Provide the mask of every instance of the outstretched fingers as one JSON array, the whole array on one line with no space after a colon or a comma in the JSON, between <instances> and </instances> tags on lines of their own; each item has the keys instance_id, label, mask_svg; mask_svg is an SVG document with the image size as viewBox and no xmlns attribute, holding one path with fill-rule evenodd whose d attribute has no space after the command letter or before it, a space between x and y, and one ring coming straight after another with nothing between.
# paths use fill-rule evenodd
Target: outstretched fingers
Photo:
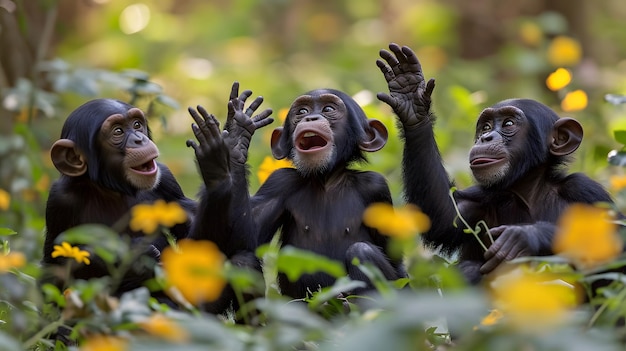
<instances>
[{"instance_id":1,"label":"outstretched fingers","mask_svg":"<svg viewBox=\"0 0 626 351\"><path fill-rule=\"evenodd\" d=\"M251 117L253 114L263 102L264 100L262 96L259 96L251 103L247 109L246 108L245 114Z\"/></svg>"},{"instance_id":2,"label":"outstretched fingers","mask_svg":"<svg viewBox=\"0 0 626 351\"><path fill-rule=\"evenodd\" d=\"M203 107L198 105L196 110L190 107L189 106L188 111L196 123L191 124L193 132L200 145L206 145L211 141L220 139L221 134L219 122L214 115L208 113ZM199 145L192 140L188 140L186 144L191 147L198 152Z\"/></svg>"},{"instance_id":3,"label":"outstretched fingers","mask_svg":"<svg viewBox=\"0 0 626 351\"><path fill-rule=\"evenodd\" d=\"M395 77L395 75L391 67L381 60L379 58L377 61L376 59L376 64L379 68L383 75L386 81L388 82L392 81ZM381 55L382 57L382 52L385 50L381 50Z\"/></svg>"},{"instance_id":4,"label":"outstretched fingers","mask_svg":"<svg viewBox=\"0 0 626 351\"><path fill-rule=\"evenodd\" d=\"M238 81L233 82L233 83L229 97L229 101L231 101L237 98L243 102L245 102L250 95L251 97L252 91L250 90L246 90L241 93L241 95L239 95L239 88L240 86Z\"/></svg>"},{"instance_id":5,"label":"outstretched fingers","mask_svg":"<svg viewBox=\"0 0 626 351\"><path fill-rule=\"evenodd\" d=\"M264 127L270 124L275 120L269 116L273 113L272 109L267 109L251 118L253 123L254 123L255 129L259 129Z\"/></svg>"},{"instance_id":6,"label":"outstretched fingers","mask_svg":"<svg viewBox=\"0 0 626 351\"><path fill-rule=\"evenodd\" d=\"M235 99L239 94L239 82L237 81L233 82L233 83L229 97L229 101Z\"/></svg>"},{"instance_id":7,"label":"outstretched fingers","mask_svg":"<svg viewBox=\"0 0 626 351\"><path fill-rule=\"evenodd\" d=\"M380 92L376 95L379 100L385 103L395 110L395 108L398 104L398 102L392 97L388 94L381 92Z\"/></svg>"}]
</instances>

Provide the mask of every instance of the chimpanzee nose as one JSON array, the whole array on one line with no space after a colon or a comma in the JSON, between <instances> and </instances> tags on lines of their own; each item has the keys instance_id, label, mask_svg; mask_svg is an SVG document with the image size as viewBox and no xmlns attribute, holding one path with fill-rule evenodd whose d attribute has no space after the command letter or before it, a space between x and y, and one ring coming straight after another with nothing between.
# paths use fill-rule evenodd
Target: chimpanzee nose
<instances>
[{"instance_id":1,"label":"chimpanzee nose","mask_svg":"<svg viewBox=\"0 0 626 351\"><path fill-rule=\"evenodd\" d=\"M315 115L310 115L304 118L305 123L306 122L309 122L316 121L322 118L323 117L317 114L313 114Z\"/></svg>"}]
</instances>

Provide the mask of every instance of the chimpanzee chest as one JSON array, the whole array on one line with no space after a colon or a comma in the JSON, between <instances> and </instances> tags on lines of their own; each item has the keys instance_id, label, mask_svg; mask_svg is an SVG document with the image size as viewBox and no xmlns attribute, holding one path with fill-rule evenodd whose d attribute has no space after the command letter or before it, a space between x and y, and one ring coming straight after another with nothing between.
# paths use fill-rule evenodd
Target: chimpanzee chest
<instances>
[{"instance_id":1,"label":"chimpanzee chest","mask_svg":"<svg viewBox=\"0 0 626 351\"><path fill-rule=\"evenodd\" d=\"M356 190L343 188L338 190L306 189L298 191L291 196L286 203L286 211L290 216L283 226L283 244L322 253L332 258L343 259L347 248L353 243L361 241L371 241L368 229L362 225L362 214L367 205Z\"/></svg>"}]
</instances>

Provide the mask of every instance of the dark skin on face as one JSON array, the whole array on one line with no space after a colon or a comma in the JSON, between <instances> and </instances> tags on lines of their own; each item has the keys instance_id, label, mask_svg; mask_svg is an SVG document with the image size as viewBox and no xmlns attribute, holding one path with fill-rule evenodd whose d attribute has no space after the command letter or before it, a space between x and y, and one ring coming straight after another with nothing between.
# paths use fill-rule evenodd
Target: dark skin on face
<instances>
[{"instance_id":1,"label":"dark skin on face","mask_svg":"<svg viewBox=\"0 0 626 351\"><path fill-rule=\"evenodd\" d=\"M388 279L395 279L404 275L400 262L386 256L386 238L374 229L364 226L361 220L364 209L373 202L391 202L391 196L385 180L380 174L352 170L348 167L351 162L364 160L363 152L373 152L383 147L387 139L387 130L379 121L367 119L360 107L347 94L334 90L314 90L295 99L283 126L275 129L272 135L272 153L277 159L286 158L292 159L297 167L280 169L272 173L254 196L248 197L248 187L233 187L232 183L247 184L245 172L238 172L233 167L218 178L227 182L208 181L207 184L220 184L213 189L207 188L207 193L222 196L207 196L216 212L203 213L202 217L209 220L224 216L240 226L239 233L246 233L248 238L239 242L254 242L256 246L269 242L275 233L280 229L282 244L308 250L344 262L351 278L365 282L364 286L371 288L370 282L352 263L352 258L359 258L361 262L369 262L377 265ZM279 284L283 294L296 298L303 298L307 293L332 284L334 279L326 274L316 273L304 276L293 283L280 274ZM211 121L211 116L199 110L206 122L198 121L200 128L207 126L207 142L224 136ZM250 122L250 115L244 115L241 102L231 101L238 131L244 129L243 124ZM233 232L231 227L223 229L219 236L227 236ZM247 209L233 215L233 208ZM229 209L216 217L217 210ZM215 165L214 169L229 168ZM240 230L245 222L245 231Z\"/></svg>"},{"instance_id":2,"label":"dark skin on face","mask_svg":"<svg viewBox=\"0 0 626 351\"><path fill-rule=\"evenodd\" d=\"M425 81L419 61L411 48L390 44L389 51L381 50L377 64L388 83L389 94L379 93L377 98L391 106L402 126L402 134L405 144L403 159L403 174L406 200L421 208L431 219L432 227L423 237L427 245L434 248L440 246L444 253L460 252L459 267L469 282L476 283L503 263L522 256L550 255L556 221L564 209L572 203L612 203L612 199L602 186L581 173L568 174L562 169L582 141L582 128L578 122L570 118L559 118L554 111L539 102L527 99L513 99L500 102L483 111L477 121L474 147L470 151L469 163L477 185L453 193L462 215L473 229L480 220L484 220L495 240L485 252L472 235L463 232L463 225L454 226L456 213L448 191L454 185L446 173L433 133L435 118L430 109L434 80ZM483 242L490 244L485 236Z\"/></svg>"},{"instance_id":3,"label":"dark skin on face","mask_svg":"<svg viewBox=\"0 0 626 351\"><path fill-rule=\"evenodd\" d=\"M76 109L65 122L61 137L51 148L51 159L62 176L51 186L46 211L46 235L43 260L50 276L46 277L62 287L66 283L57 279L54 267L65 265L65 259L51 257L54 246L62 242L61 233L80 224L102 224L132 238L131 244L139 256L147 258L139 260L114 290L115 293L122 293L142 285L144 281L153 277L152 266L168 243L163 235L157 233L148 240L144 234L131 231L128 227L129 211L135 205L141 203L151 203L158 199L178 202L188 213L188 222L170 227L170 232L177 238L187 237L195 209L195 202L185 197L179 185L167 167L155 161L160 152L151 139L147 121L142 111L132 106L119 101L107 99L97 99L88 102ZM90 247L82 247L92 252L90 265L78 265L72 273L75 279L87 279L110 274L106 263L96 256Z\"/></svg>"}]
</instances>

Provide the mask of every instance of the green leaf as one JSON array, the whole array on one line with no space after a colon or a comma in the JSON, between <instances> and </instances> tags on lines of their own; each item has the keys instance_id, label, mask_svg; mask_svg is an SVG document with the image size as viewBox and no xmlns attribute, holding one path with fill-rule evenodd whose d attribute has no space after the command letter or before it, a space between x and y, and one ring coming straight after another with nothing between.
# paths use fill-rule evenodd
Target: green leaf
<instances>
[{"instance_id":1,"label":"green leaf","mask_svg":"<svg viewBox=\"0 0 626 351\"><path fill-rule=\"evenodd\" d=\"M309 307L314 309L326 302L327 302L337 297L339 294L352 291L355 289L365 287L365 283L361 281L355 281L346 276L345 276L338 279L332 286L323 288L318 292L313 293L313 295L309 301Z\"/></svg>"},{"instance_id":2,"label":"green leaf","mask_svg":"<svg viewBox=\"0 0 626 351\"><path fill-rule=\"evenodd\" d=\"M335 277L345 276L346 272L343 264L325 257L306 250L301 250L291 246L285 246L280 252L277 261L278 270L286 274L287 278L292 282L298 279L301 275L309 273L323 272Z\"/></svg>"},{"instance_id":3,"label":"green leaf","mask_svg":"<svg viewBox=\"0 0 626 351\"><path fill-rule=\"evenodd\" d=\"M626 130L615 130L613 131L614 135L614 138L619 142L624 145L626 145Z\"/></svg>"},{"instance_id":4,"label":"green leaf","mask_svg":"<svg viewBox=\"0 0 626 351\"><path fill-rule=\"evenodd\" d=\"M168 96L164 95L158 95L155 100L161 104L169 107L173 109L178 109L180 105L178 103L176 100Z\"/></svg>"},{"instance_id":5,"label":"green leaf","mask_svg":"<svg viewBox=\"0 0 626 351\"><path fill-rule=\"evenodd\" d=\"M4 228L0 227L0 236L7 236L16 235L17 233L17 232L9 228Z\"/></svg>"},{"instance_id":6,"label":"green leaf","mask_svg":"<svg viewBox=\"0 0 626 351\"><path fill-rule=\"evenodd\" d=\"M46 301L50 301L55 303L56 304L61 307L65 307L65 298L62 293L57 286L52 285L54 284L47 283L41 286L41 288L46 298Z\"/></svg>"}]
</instances>

